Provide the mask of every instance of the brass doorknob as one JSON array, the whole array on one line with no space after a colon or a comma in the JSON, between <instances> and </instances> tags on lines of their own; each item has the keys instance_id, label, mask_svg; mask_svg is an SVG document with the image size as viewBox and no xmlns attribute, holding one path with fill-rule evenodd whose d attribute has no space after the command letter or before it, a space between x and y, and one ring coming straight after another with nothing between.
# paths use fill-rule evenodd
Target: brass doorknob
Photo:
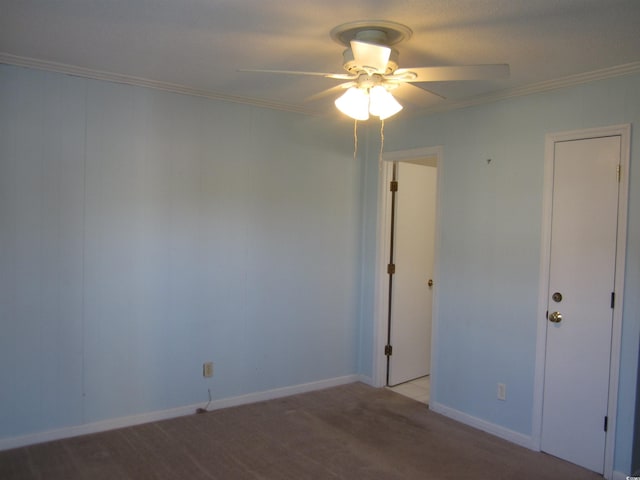
<instances>
[{"instance_id":1,"label":"brass doorknob","mask_svg":"<svg viewBox=\"0 0 640 480\"><path fill-rule=\"evenodd\" d=\"M427 281L429 287L432 287L434 283L432 279L429 279L428 282Z\"/></svg>"},{"instance_id":2,"label":"brass doorknob","mask_svg":"<svg viewBox=\"0 0 640 480\"><path fill-rule=\"evenodd\" d=\"M562 314L559 312L551 312L548 317L549 321L553 322L554 323L560 323L562 320Z\"/></svg>"}]
</instances>

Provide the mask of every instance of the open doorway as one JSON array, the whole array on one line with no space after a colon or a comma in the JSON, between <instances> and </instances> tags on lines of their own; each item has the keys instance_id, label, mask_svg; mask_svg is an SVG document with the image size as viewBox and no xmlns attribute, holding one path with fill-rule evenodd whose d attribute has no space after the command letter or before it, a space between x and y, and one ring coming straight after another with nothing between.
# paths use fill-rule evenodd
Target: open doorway
<instances>
[{"instance_id":1,"label":"open doorway","mask_svg":"<svg viewBox=\"0 0 640 480\"><path fill-rule=\"evenodd\" d=\"M436 269L438 168L442 155L441 146L385 153L381 170L379 193L379 210L376 323L374 375L377 386L397 386L398 391L405 389L413 390L423 399L425 392L416 390L410 382L416 381L416 385L429 392L429 376L432 370L431 359L433 355L431 338L433 334L435 315L435 291L437 287Z\"/></svg>"}]
</instances>

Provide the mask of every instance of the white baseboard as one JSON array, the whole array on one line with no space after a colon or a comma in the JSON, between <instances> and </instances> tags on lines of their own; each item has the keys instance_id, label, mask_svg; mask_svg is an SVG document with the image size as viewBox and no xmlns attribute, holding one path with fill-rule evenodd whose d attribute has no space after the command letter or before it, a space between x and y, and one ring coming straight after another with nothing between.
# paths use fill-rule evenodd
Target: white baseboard
<instances>
[{"instance_id":1,"label":"white baseboard","mask_svg":"<svg viewBox=\"0 0 640 480\"><path fill-rule=\"evenodd\" d=\"M213 401L209 406L208 410L214 410L263 401L318 390L360 381L359 375L353 374L319 381L285 387L223 399Z\"/></svg>"},{"instance_id":2,"label":"white baseboard","mask_svg":"<svg viewBox=\"0 0 640 480\"><path fill-rule=\"evenodd\" d=\"M0 439L0 451L50 441L126 427L194 414L197 408L204 407L202 403L170 409L111 419L53 430L41 432L15 437ZM354 374L264 391L212 401L207 410L214 410L278 398L360 381L366 383L366 377Z\"/></svg>"},{"instance_id":3,"label":"white baseboard","mask_svg":"<svg viewBox=\"0 0 640 480\"><path fill-rule=\"evenodd\" d=\"M520 433L478 418L457 410L435 402L428 405L433 412L438 413L465 424L496 436L516 444L532 450L540 451L534 440L533 436L528 436ZM615 470L610 478L604 476L609 480L625 480L635 477L630 477L626 474Z\"/></svg>"},{"instance_id":4,"label":"white baseboard","mask_svg":"<svg viewBox=\"0 0 640 480\"><path fill-rule=\"evenodd\" d=\"M493 423L486 421L457 410L435 402L429 403L429 407L433 412L438 413L467 425L499 437L516 444L532 450L538 450L535 445L533 437L514 431Z\"/></svg>"}]
</instances>

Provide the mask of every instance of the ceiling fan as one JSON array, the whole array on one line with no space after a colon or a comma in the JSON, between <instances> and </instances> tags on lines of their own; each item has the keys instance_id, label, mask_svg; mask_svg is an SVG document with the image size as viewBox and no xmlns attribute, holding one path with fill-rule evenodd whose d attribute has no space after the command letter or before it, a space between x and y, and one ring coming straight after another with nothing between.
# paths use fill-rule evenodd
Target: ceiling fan
<instances>
[{"instance_id":1,"label":"ceiling fan","mask_svg":"<svg viewBox=\"0 0 640 480\"><path fill-rule=\"evenodd\" d=\"M310 101L345 90L344 94L335 100L336 107L344 113L357 120L367 120L370 114L385 119L402 110L402 105L395 99L393 94L412 103L422 106L430 105L434 95L445 98L413 83L471 80L481 80L505 78L509 76L509 64L492 64L457 66L443 66L399 68L399 53L393 46L411 37L412 30L404 25L389 21L356 21L337 26L330 33L332 39L347 47L343 54L343 66L347 73L328 73L282 70L243 69L239 71L279 74L318 76L345 82L313 95L305 100Z\"/></svg>"}]
</instances>

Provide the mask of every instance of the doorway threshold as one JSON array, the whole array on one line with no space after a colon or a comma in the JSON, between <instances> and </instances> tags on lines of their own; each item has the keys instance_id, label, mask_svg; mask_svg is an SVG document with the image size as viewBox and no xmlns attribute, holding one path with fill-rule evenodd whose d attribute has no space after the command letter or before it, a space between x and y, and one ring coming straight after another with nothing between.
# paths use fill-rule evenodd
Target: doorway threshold
<instances>
[{"instance_id":1,"label":"doorway threshold","mask_svg":"<svg viewBox=\"0 0 640 480\"><path fill-rule=\"evenodd\" d=\"M428 405L430 390L430 377L428 375L391 387L386 387L389 389L397 393Z\"/></svg>"}]
</instances>

